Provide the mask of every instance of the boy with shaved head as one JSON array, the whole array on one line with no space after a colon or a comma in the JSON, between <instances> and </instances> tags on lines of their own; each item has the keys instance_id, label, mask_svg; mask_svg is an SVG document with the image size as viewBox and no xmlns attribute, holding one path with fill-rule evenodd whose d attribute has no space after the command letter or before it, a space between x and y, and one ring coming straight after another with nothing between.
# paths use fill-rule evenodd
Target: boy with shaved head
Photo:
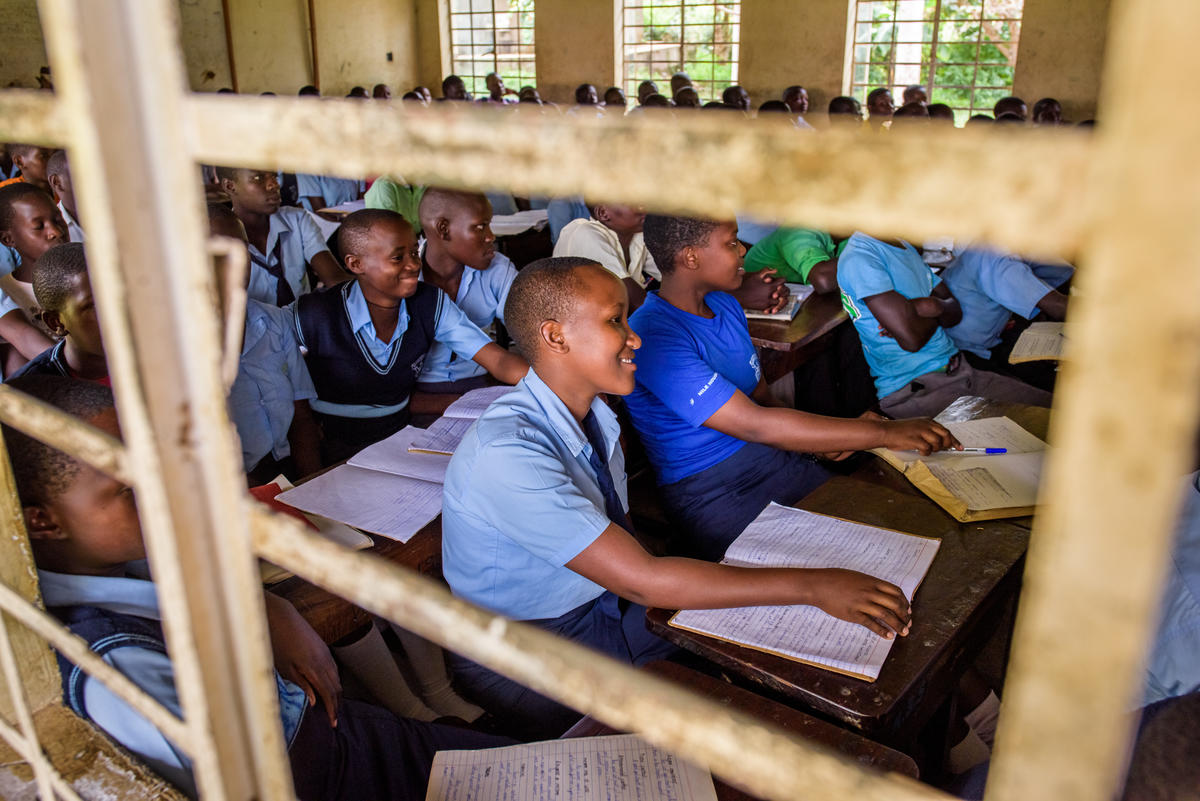
<instances>
[{"instance_id":1,"label":"boy with shaved head","mask_svg":"<svg viewBox=\"0 0 1200 801\"><path fill-rule=\"evenodd\" d=\"M650 556L635 539L629 515L619 423L600 394L626 395L634 390L634 353L642 342L627 322L627 296L621 281L595 262L580 258L551 258L532 263L519 273L506 303L507 326L532 368L516 389L492 404L467 433L450 462L443 492L443 560L445 577L456 595L514 619L522 620L594 648L617 660L638 665L673 654L675 648L645 630L644 607L709 608L810 603L839 618L860 623L884 637L907 634L911 609L901 590L886 582L848 570L744 568L680 558ZM579 716L573 711L473 662L454 658L459 685L485 707L536 737L560 734Z\"/></svg>"}]
</instances>

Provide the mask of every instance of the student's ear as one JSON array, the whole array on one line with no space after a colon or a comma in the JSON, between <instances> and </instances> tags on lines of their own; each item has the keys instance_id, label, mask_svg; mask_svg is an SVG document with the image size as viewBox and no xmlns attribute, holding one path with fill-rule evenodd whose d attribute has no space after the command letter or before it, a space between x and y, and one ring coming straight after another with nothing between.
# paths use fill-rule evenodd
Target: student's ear
<instances>
[{"instance_id":1,"label":"student's ear","mask_svg":"<svg viewBox=\"0 0 1200 801\"><path fill-rule=\"evenodd\" d=\"M232 179L226 178L221 178L218 182L221 189L228 195L232 196L235 183Z\"/></svg>"},{"instance_id":2,"label":"student's ear","mask_svg":"<svg viewBox=\"0 0 1200 801\"><path fill-rule=\"evenodd\" d=\"M38 505L23 506L23 513L25 526L31 541L43 541L64 540L68 538L67 534L60 526L52 513L42 506Z\"/></svg>"},{"instance_id":3,"label":"student's ear","mask_svg":"<svg viewBox=\"0 0 1200 801\"><path fill-rule=\"evenodd\" d=\"M570 349L560 323L555 320L548 320L543 322L539 328L539 334L542 342L546 349L554 353L563 354L568 353Z\"/></svg>"},{"instance_id":4,"label":"student's ear","mask_svg":"<svg viewBox=\"0 0 1200 801\"><path fill-rule=\"evenodd\" d=\"M362 274L361 258L355 254L348 253L343 255L343 259L344 267L351 273L357 275Z\"/></svg>"},{"instance_id":5,"label":"student's ear","mask_svg":"<svg viewBox=\"0 0 1200 801\"><path fill-rule=\"evenodd\" d=\"M444 217L438 217L433 225L438 239L442 241L449 241L451 237L450 234L450 222L448 218Z\"/></svg>"},{"instance_id":6,"label":"student's ear","mask_svg":"<svg viewBox=\"0 0 1200 801\"><path fill-rule=\"evenodd\" d=\"M594 206L592 213L594 218L599 222L606 225L609 220L609 215L607 206L601 204Z\"/></svg>"},{"instance_id":7,"label":"student's ear","mask_svg":"<svg viewBox=\"0 0 1200 801\"><path fill-rule=\"evenodd\" d=\"M676 270L681 268L695 271L698 266L699 258L695 248L688 246L681 249L676 256Z\"/></svg>"},{"instance_id":8,"label":"student's ear","mask_svg":"<svg viewBox=\"0 0 1200 801\"><path fill-rule=\"evenodd\" d=\"M43 310L40 313L41 320L49 330L59 337L63 337L69 333L62 322L60 312Z\"/></svg>"},{"instance_id":9,"label":"student's ear","mask_svg":"<svg viewBox=\"0 0 1200 801\"><path fill-rule=\"evenodd\" d=\"M0 243L7 247L13 247L15 241L11 231L5 230L0 232Z\"/></svg>"},{"instance_id":10,"label":"student's ear","mask_svg":"<svg viewBox=\"0 0 1200 801\"><path fill-rule=\"evenodd\" d=\"M58 174L47 175L47 181L51 187L56 196L62 197L63 191L62 176Z\"/></svg>"}]
</instances>

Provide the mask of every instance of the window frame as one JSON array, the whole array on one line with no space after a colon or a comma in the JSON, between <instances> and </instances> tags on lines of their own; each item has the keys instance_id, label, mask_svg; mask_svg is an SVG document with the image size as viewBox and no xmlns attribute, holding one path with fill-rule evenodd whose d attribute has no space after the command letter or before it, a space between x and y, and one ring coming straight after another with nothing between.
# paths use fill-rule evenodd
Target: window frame
<instances>
[{"instance_id":1,"label":"window frame","mask_svg":"<svg viewBox=\"0 0 1200 801\"><path fill-rule=\"evenodd\" d=\"M737 84L740 62L742 4L740 0L721 2L713 0L622 0L620 28L621 84L630 105L637 105L637 88L644 80L654 80L659 86L660 92L670 100L669 76L681 70L689 74L702 102L721 99L721 93L725 87ZM647 62L630 58L630 46L653 44L657 40L631 39L631 32L639 29L643 31L653 28L677 30L678 40L665 40L678 47L678 60L651 57ZM666 12L675 7L679 12L679 22L663 25L645 23L646 10ZM706 44L712 45L712 59L687 58L687 48ZM712 8L712 22L688 23L687 11ZM730 38L716 42L718 28L725 26L715 21L718 11L729 15ZM724 61L716 58L716 46L729 46L731 57ZM708 39L689 39L689 31L711 29ZM715 78L717 67L726 65L730 67L729 80ZM706 65L708 78L693 75L696 65ZM638 12L642 12L641 21L630 23ZM656 75L657 68L664 69L665 75ZM635 65L645 65L647 69L637 70Z\"/></svg>"},{"instance_id":2,"label":"window frame","mask_svg":"<svg viewBox=\"0 0 1200 801\"><path fill-rule=\"evenodd\" d=\"M472 97L478 99L488 96L485 80L488 73L495 72L501 76L507 86L515 91L526 85L537 85L536 46L536 0L509 0L508 10L497 10L495 0L449 0L446 7L449 40L448 44L450 72L461 78ZM515 57L511 59L501 58L500 49L504 44L500 42L501 32L516 32ZM497 17L501 15L512 15L515 19L515 26L497 26ZM488 52L477 52L475 48L491 44L490 66L480 67L487 63ZM477 32L490 33L491 40L476 42ZM463 47L468 48L467 56L461 58L456 50ZM467 7L468 11L456 11L455 6L460 2ZM505 64L514 64L514 70L506 73ZM519 3L528 3L528 9L513 7ZM465 64L471 64L471 71L460 69ZM464 32L468 41L458 42ZM485 10L475 10L481 4L486 6ZM456 24L465 19L466 26ZM527 30L529 41L524 41Z\"/></svg>"}]
</instances>

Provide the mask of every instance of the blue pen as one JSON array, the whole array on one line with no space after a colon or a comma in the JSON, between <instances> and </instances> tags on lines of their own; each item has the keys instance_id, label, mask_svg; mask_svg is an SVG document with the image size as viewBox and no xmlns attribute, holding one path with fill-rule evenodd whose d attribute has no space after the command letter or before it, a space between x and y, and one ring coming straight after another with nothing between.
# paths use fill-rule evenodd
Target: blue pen
<instances>
[{"instance_id":1,"label":"blue pen","mask_svg":"<svg viewBox=\"0 0 1200 801\"><path fill-rule=\"evenodd\" d=\"M977 448L965 447L960 450L951 450L950 453L979 454L1003 454L1007 453L1007 448Z\"/></svg>"}]
</instances>

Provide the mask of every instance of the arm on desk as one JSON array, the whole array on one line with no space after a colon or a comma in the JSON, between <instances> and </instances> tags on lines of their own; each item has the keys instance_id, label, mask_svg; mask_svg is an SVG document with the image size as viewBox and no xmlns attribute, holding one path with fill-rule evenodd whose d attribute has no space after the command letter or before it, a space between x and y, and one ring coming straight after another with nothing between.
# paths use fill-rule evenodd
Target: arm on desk
<instances>
[{"instance_id":1,"label":"arm on desk","mask_svg":"<svg viewBox=\"0 0 1200 801\"><path fill-rule=\"evenodd\" d=\"M839 289L837 278L838 259L834 258L820 263L812 267L808 275L808 283L813 287L816 294L828 294L837 293Z\"/></svg>"},{"instance_id":2,"label":"arm on desk","mask_svg":"<svg viewBox=\"0 0 1200 801\"><path fill-rule=\"evenodd\" d=\"M1067 309L1068 300L1067 296L1055 290L1051 290L1037 302L1037 308L1043 312L1050 320L1059 321L1065 320Z\"/></svg>"},{"instance_id":3,"label":"arm on desk","mask_svg":"<svg viewBox=\"0 0 1200 801\"><path fill-rule=\"evenodd\" d=\"M862 625L882 637L892 638L895 633L908 634L912 610L902 591L891 583L852 571L836 569L744 568L676 557L655 557L645 551L628 532L613 523L593 542L565 566L622 597L642 605L679 609L723 608L745 606L793 604L813 605L836 617Z\"/></svg>"},{"instance_id":4,"label":"arm on desk","mask_svg":"<svg viewBox=\"0 0 1200 801\"><path fill-rule=\"evenodd\" d=\"M829 453L885 447L896 450L917 450L924 454L958 446L952 434L940 424L928 419L886 420L869 417L848 419L821 416L786 408L772 408L761 406L739 391L735 391L732 397L705 421L705 426L742 440L766 444L784 450L814 453Z\"/></svg>"},{"instance_id":5,"label":"arm on desk","mask_svg":"<svg viewBox=\"0 0 1200 801\"><path fill-rule=\"evenodd\" d=\"M933 289L931 296L909 299L894 290L863 298L865 302L882 327L906 351L915 352L923 348L940 326L950 327L961 321L962 313L958 303L942 283Z\"/></svg>"}]
</instances>

